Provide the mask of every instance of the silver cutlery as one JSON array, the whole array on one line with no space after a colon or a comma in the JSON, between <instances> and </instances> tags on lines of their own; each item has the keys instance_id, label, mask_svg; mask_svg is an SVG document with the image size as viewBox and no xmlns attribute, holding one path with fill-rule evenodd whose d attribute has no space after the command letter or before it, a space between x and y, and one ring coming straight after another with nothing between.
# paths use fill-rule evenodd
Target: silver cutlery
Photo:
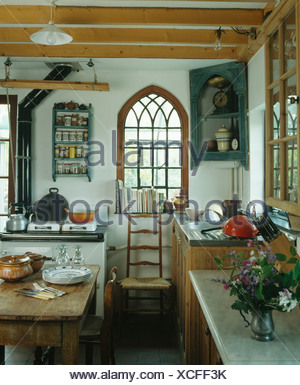
<instances>
[{"instance_id":1,"label":"silver cutlery","mask_svg":"<svg viewBox=\"0 0 300 385\"><path fill-rule=\"evenodd\" d=\"M51 287L49 287L47 286L42 283L40 285L36 283L33 283L34 287L39 290L41 291L45 291L56 295L57 296L61 296L68 293L65 292Z\"/></svg>"}]
</instances>

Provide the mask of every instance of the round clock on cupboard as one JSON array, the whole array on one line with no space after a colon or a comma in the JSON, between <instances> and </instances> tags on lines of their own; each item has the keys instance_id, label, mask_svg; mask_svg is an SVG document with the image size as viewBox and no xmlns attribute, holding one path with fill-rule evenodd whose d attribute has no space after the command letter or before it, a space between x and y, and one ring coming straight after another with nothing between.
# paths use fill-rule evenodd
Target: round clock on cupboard
<instances>
[{"instance_id":1,"label":"round clock on cupboard","mask_svg":"<svg viewBox=\"0 0 300 385\"><path fill-rule=\"evenodd\" d=\"M233 151L234 149L234 151L238 149L239 145L238 139L237 138L233 138L231 142L231 147Z\"/></svg>"},{"instance_id":2,"label":"round clock on cupboard","mask_svg":"<svg viewBox=\"0 0 300 385\"><path fill-rule=\"evenodd\" d=\"M230 94L224 91L220 90L214 94L213 97L213 104L216 110L215 112L222 113L224 113L229 112L231 104L231 101Z\"/></svg>"}]
</instances>

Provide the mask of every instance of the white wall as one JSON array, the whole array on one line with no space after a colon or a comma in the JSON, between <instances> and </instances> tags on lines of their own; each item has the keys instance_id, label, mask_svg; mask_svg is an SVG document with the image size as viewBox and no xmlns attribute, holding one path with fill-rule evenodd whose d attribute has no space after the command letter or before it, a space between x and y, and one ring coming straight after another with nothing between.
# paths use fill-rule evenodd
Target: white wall
<instances>
[{"instance_id":1,"label":"white wall","mask_svg":"<svg viewBox=\"0 0 300 385\"><path fill-rule=\"evenodd\" d=\"M84 92L54 91L33 111L33 200L39 199L47 193L50 187L57 187L59 191L70 202L76 199L84 199L92 204L104 199L115 200L114 181L116 177L116 168L112 160L112 150L116 144L112 142L112 131L117 129L117 115L123 104L133 95L140 90L152 84L162 87L176 96L182 104L189 116L190 114L189 89L189 72L185 70L162 71L154 70L113 70L97 71L98 81L104 81L110 83L110 92ZM93 167L92 182L88 182L86 178L58 178L56 182L52 182L52 165L51 161L52 151L52 110L54 103L71 101L79 103L92 104L94 113L92 124L92 139L100 141L104 144L105 152L105 165ZM232 168L236 166L232 162L202 162L195 176L190 175L190 198L198 201L201 208L213 199L222 200L231 198L233 190L232 183ZM114 203L110 208L110 218L115 222L110 228L108 240L109 245L118 247L126 244L126 220L119 224L120 216L114 214ZM14 72L14 78L37 79L43 79L50 71L47 67L42 71L34 71L28 70L18 73ZM249 67L249 104L252 99L252 93L257 92L252 82L256 77L257 73L256 66L262 67L258 57ZM108 267L117 264L119 268L124 264L125 258L124 250L109 253ZM91 69L85 69L79 72L72 72L67 79L72 80L93 81ZM237 172L240 176L239 192L247 197L251 181L241 169ZM171 225L164 227L164 244L171 246ZM20 101L30 90L19 90ZM167 248L167 254L170 258L171 249ZM259 80L258 85L263 87L263 82ZM17 94L13 90L10 94ZM168 269L170 276L170 265Z\"/></svg>"}]
</instances>

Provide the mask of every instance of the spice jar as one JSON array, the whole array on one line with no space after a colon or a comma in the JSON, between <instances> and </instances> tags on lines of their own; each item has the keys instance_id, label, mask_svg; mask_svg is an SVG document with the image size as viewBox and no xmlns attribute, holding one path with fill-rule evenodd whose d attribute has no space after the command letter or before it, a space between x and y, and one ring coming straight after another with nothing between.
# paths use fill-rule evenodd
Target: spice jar
<instances>
[{"instance_id":1,"label":"spice jar","mask_svg":"<svg viewBox=\"0 0 300 385\"><path fill-rule=\"evenodd\" d=\"M84 141L88 141L88 130L84 130L83 135L83 139Z\"/></svg>"},{"instance_id":2,"label":"spice jar","mask_svg":"<svg viewBox=\"0 0 300 385\"><path fill-rule=\"evenodd\" d=\"M88 156L88 147L82 147L82 157L85 158Z\"/></svg>"},{"instance_id":3,"label":"spice jar","mask_svg":"<svg viewBox=\"0 0 300 385\"><path fill-rule=\"evenodd\" d=\"M76 140L76 131L71 131L69 135L69 140L75 142Z\"/></svg>"},{"instance_id":4,"label":"spice jar","mask_svg":"<svg viewBox=\"0 0 300 385\"><path fill-rule=\"evenodd\" d=\"M54 156L55 158L59 158L60 156L60 149L58 145L56 145L54 151Z\"/></svg>"},{"instance_id":5,"label":"spice jar","mask_svg":"<svg viewBox=\"0 0 300 385\"><path fill-rule=\"evenodd\" d=\"M62 141L62 131L56 131L55 134L55 141L60 142L58 141Z\"/></svg>"},{"instance_id":6,"label":"spice jar","mask_svg":"<svg viewBox=\"0 0 300 385\"><path fill-rule=\"evenodd\" d=\"M89 125L88 124L88 118L87 117L83 117L82 121L82 125L85 126Z\"/></svg>"},{"instance_id":7,"label":"spice jar","mask_svg":"<svg viewBox=\"0 0 300 385\"><path fill-rule=\"evenodd\" d=\"M72 114L72 118L71 123L72 126L77 126L78 124L78 114Z\"/></svg>"},{"instance_id":8,"label":"spice jar","mask_svg":"<svg viewBox=\"0 0 300 385\"><path fill-rule=\"evenodd\" d=\"M70 146L69 153L69 157L71 158L75 158L75 146Z\"/></svg>"},{"instance_id":9,"label":"spice jar","mask_svg":"<svg viewBox=\"0 0 300 385\"><path fill-rule=\"evenodd\" d=\"M87 172L87 164L86 163L82 163L81 165L80 163L80 173L82 174L86 174Z\"/></svg>"},{"instance_id":10,"label":"spice jar","mask_svg":"<svg viewBox=\"0 0 300 385\"><path fill-rule=\"evenodd\" d=\"M81 131L77 131L76 135L77 141L83 141L83 132Z\"/></svg>"},{"instance_id":11,"label":"spice jar","mask_svg":"<svg viewBox=\"0 0 300 385\"><path fill-rule=\"evenodd\" d=\"M60 147L59 152L60 150L59 156L60 158L64 158L65 154L65 147Z\"/></svg>"},{"instance_id":12,"label":"spice jar","mask_svg":"<svg viewBox=\"0 0 300 385\"><path fill-rule=\"evenodd\" d=\"M56 165L56 173L58 174L62 174L63 172L63 163L61 163L57 162Z\"/></svg>"},{"instance_id":13,"label":"spice jar","mask_svg":"<svg viewBox=\"0 0 300 385\"><path fill-rule=\"evenodd\" d=\"M70 172L70 163L64 163L64 174L69 174Z\"/></svg>"},{"instance_id":14,"label":"spice jar","mask_svg":"<svg viewBox=\"0 0 300 385\"><path fill-rule=\"evenodd\" d=\"M78 158L82 157L82 147L78 146L76 148L76 158Z\"/></svg>"},{"instance_id":15,"label":"spice jar","mask_svg":"<svg viewBox=\"0 0 300 385\"><path fill-rule=\"evenodd\" d=\"M72 163L71 167L70 168L70 173L73 174L78 174L79 172L78 167L78 163Z\"/></svg>"},{"instance_id":16,"label":"spice jar","mask_svg":"<svg viewBox=\"0 0 300 385\"><path fill-rule=\"evenodd\" d=\"M69 141L69 132L67 131L63 131L62 136L62 141Z\"/></svg>"},{"instance_id":17,"label":"spice jar","mask_svg":"<svg viewBox=\"0 0 300 385\"><path fill-rule=\"evenodd\" d=\"M64 125L67 126L71 126L72 121L72 117L68 115L65 115L64 118Z\"/></svg>"},{"instance_id":18,"label":"spice jar","mask_svg":"<svg viewBox=\"0 0 300 385\"><path fill-rule=\"evenodd\" d=\"M65 153L64 154L65 158L69 158L69 150L70 150L69 146L66 146L65 149Z\"/></svg>"}]
</instances>

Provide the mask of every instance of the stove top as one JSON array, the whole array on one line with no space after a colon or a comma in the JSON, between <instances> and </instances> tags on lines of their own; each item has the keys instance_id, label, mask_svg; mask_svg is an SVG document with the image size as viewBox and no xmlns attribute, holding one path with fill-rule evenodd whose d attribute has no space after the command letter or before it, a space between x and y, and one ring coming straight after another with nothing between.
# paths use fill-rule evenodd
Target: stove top
<instances>
[{"instance_id":1,"label":"stove top","mask_svg":"<svg viewBox=\"0 0 300 385\"><path fill-rule=\"evenodd\" d=\"M45 240L54 241L77 241L84 242L93 241L104 242L104 236L107 230L107 226L99 226L95 223L90 223L89 226L83 225L78 226L74 224L67 224L75 228L69 228L65 227L63 232L63 226L59 225L58 230L56 226L52 226L48 223L41 227L39 224L35 223L35 227L34 230L28 230L25 232L4 232L0 234L1 238L1 241L22 241L32 240L41 241Z\"/></svg>"}]
</instances>

